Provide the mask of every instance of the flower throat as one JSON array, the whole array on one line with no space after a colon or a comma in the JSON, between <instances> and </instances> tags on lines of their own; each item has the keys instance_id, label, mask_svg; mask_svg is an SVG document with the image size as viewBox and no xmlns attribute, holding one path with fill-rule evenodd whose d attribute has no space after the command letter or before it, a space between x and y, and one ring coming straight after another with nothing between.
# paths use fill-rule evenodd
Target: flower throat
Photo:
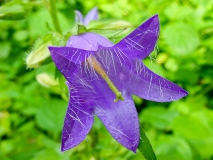
<instances>
[{"instance_id":1,"label":"flower throat","mask_svg":"<svg viewBox=\"0 0 213 160\"><path fill-rule=\"evenodd\" d=\"M117 102L119 100L124 100L124 96L123 98L122 94L113 83L108 76L104 70L101 66L99 62L98 62L94 56L90 56L91 60L89 62L87 59L87 61L91 68L92 66L96 72L101 76L108 85L109 87L116 96L116 99L115 97L114 102Z\"/></svg>"}]
</instances>

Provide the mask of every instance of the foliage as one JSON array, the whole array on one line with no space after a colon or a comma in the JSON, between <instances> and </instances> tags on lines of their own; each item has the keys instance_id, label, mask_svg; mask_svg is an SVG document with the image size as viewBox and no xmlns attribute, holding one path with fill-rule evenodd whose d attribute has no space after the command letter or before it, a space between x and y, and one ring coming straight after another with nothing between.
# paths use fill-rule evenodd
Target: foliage
<instances>
[{"instance_id":1,"label":"foliage","mask_svg":"<svg viewBox=\"0 0 213 160\"><path fill-rule=\"evenodd\" d=\"M74 22L74 10L78 9L84 13L88 12L92 7L97 6L102 20L121 19L130 22L135 28L153 14L159 13L161 32L156 50L151 57L145 60L146 65L157 73L180 85L191 93L184 99L170 103L159 103L142 100L134 96L142 127L148 137L159 160L175 159L180 160L193 160L212 159L213 129L213 86L212 79L213 53L213 0L205 0L168 1L160 0L156 1L140 0L129 1L125 0L112 1L102 0L87 1L79 0L59 0L57 4L59 21L63 33L71 34ZM83 143L71 150L60 153L60 138L67 102L67 93L63 78L59 76L57 80L54 79L52 64L47 61L42 62L43 66L37 69L26 69L25 61L27 54L37 49L39 43L51 40L54 44L63 45L67 37L60 37L54 34L55 29L49 13L49 1L24 1L18 0L10 1L2 0L0 4L0 24L1 28L0 39L0 77L1 81L0 88L0 159L5 160L34 160L99 159L118 159L139 160L144 159L139 152L135 154L127 150L116 142L109 134L97 118L92 130ZM47 73L55 81L50 84L50 80L45 79ZM61 87L53 86L60 83ZM41 73L46 73L42 78ZM50 36L45 37L48 33ZM111 38L116 41L120 40Z\"/></svg>"}]
</instances>

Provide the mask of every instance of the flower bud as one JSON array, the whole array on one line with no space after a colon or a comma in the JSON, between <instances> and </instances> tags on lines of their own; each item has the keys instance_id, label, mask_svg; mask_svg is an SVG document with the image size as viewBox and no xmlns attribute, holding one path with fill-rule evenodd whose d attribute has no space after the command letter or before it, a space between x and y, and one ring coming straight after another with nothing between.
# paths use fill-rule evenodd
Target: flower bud
<instances>
[{"instance_id":1,"label":"flower bud","mask_svg":"<svg viewBox=\"0 0 213 160\"><path fill-rule=\"evenodd\" d=\"M36 76L36 80L43 86L47 88L52 89L54 92L59 93L60 93L61 89L60 91L60 86L58 78L56 79L55 79L50 75L46 73L41 73Z\"/></svg>"},{"instance_id":2,"label":"flower bud","mask_svg":"<svg viewBox=\"0 0 213 160\"><path fill-rule=\"evenodd\" d=\"M113 30L122 29L131 28L132 26L132 24L126 21L122 20L116 20L118 21L113 21L109 23L104 26L104 29L115 29Z\"/></svg>"},{"instance_id":3,"label":"flower bud","mask_svg":"<svg viewBox=\"0 0 213 160\"><path fill-rule=\"evenodd\" d=\"M45 73L41 73L36 76L36 80L43 86L47 88L51 88L50 87L59 85L59 83L57 79L52 78L49 74Z\"/></svg>"},{"instance_id":4,"label":"flower bud","mask_svg":"<svg viewBox=\"0 0 213 160\"><path fill-rule=\"evenodd\" d=\"M36 68L40 66L41 66L42 62L46 60L50 55L50 54L47 47L51 45L52 45L51 41L47 41L47 42L38 47L37 49L30 52L30 55L29 53L26 59L27 68Z\"/></svg>"},{"instance_id":5,"label":"flower bud","mask_svg":"<svg viewBox=\"0 0 213 160\"><path fill-rule=\"evenodd\" d=\"M87 28L88 33L89 32L93 32L108 38L113 38L115 39L123 36L129 32L132 27L132 24L126 21L120 20L107 20L103 21L94 21L89 24Z\"/></svg>"}]
</instances>

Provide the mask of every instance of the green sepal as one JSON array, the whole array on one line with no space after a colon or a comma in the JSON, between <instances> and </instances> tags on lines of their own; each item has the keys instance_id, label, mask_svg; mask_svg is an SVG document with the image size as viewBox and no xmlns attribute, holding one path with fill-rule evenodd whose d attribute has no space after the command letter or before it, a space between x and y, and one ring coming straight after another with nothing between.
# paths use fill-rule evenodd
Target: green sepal
<instances>
[{"instance_id":1,"label":"green sepal","mask_svg":"<svg viewBox=\"0 0 213 160\"><path fill-rule=\"evenodd\" d=\"M67 38L66 40L65 36L57 32L52 32L52 42L53 46L65 46L66 44Z\"/></svg>"},{"instance_id":2,"label":"green sepal","mask_svg":"<svg viewBox=\"0 0 213 160\"><path fill-rule=\"evenodd\" d=\"M88 31L84 25L78 24L78 34L79 34L83 33L88 32Z\"/></svg>"},{"instance_id":3,"label":"green sepal","mask_svg":"<svg viewBox=\"0 0 213 160\"><path fill-rule=\"evenodd\" d=\"M34 46L32 50L27 56L25 61L26 61L27 68L37 68L41 66L42 64L43 66L43 62L46 61L45 64L49 63L49 59L48 61L47 58L50 57L50 55L49 51L47 47L52 45L52 36L53 35L49 34L47 35L41 39L38 39L34 44Z\"/></svg>"},{"instance_id":4,"label":"green sepal","mask_svg":"<svg viewBox=\"0 0 213 160\"><path fill-rule=\"evenodd\" d=\"M152 147L149 141L142 128L141 126L140 128L140 140L139 144L138 149L143 155L146 160L157 160L156 156Z\"/></svg>"}]
</instances>

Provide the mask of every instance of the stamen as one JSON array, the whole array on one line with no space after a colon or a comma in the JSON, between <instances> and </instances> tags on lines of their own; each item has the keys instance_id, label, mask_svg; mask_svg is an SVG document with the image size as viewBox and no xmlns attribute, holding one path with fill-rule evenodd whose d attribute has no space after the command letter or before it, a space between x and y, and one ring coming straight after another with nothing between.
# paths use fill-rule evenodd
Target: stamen
<instances>
[{"instance_id":1,"label":"stamen","mask_svg":"<svg viewBox=\"0 0 213 160\"><path fill-rule=\"evenodd\" d=\"M94 56L89 57L91 58L91 60L86 62L89 62L89 65L94 68L95 71L105 80L109 87L116 96L116 99L115 97L114 102L117 102L119 100L124 100L124 96L123 98L122 94L116 87L110 79L99 63Z\"/></svg>"}]
</instances>

